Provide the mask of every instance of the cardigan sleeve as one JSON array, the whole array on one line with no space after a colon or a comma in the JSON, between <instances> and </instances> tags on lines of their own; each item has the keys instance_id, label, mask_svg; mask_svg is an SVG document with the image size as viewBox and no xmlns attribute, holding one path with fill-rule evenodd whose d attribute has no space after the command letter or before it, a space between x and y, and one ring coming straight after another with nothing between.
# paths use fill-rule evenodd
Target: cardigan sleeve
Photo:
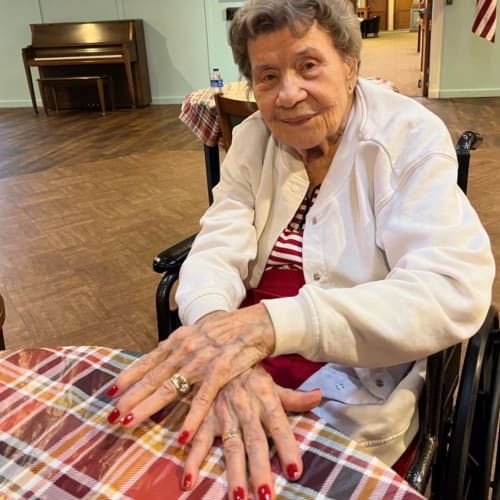
<instances>
[{"instance_id":1,"label":"cardigan sleeve","mask_svg":"<svg viewBox=\"0 0 500 500\"><path fill-rule=\"evenodd\" d=\"M296 297L264 301L272 320L276 335L275 354L298 353L309 359L334 362L348 366L363 367L389 366L422 358L468 338L478 329L488 310L495 270L489 239L475 211L456 183L456 159L438 154L431 154L400 176L389 178L387 196L382 196L375 208L377 244L385 254L388 270L386 277L347 288L323 287L306 284Z\"/></svg>"}]
</instances>

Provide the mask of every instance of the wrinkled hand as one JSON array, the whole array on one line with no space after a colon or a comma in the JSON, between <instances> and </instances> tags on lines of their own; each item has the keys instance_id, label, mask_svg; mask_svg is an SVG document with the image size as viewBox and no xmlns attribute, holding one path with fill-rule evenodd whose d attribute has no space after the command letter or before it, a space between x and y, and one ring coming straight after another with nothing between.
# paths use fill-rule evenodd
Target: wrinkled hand
<instances>
[{"instance_id":1,"label":"wrinkled hand","mask_svg":"<svg viewBox=\"0 0 500 500\"><path fill-rule=\"evenodd\" d=\"M182 487L186 490L190 490L197 484L199 467L207 455L215 438L226 433L241 432L241 437L229 437L223 444L226 466L229 498L248 498L247 473L247 459L251 485L256 498L273 498L274 496L267 435L274 441L280 461L283 473L291 480L296 480L302 475L302 462L300 452L285 411L304 412L316 407L321 401L320 389L309 392L294 391L276 385L264 369L259 366L247 371L232 381L220 391L211 410L193 438L185 465Z\"/></svg>"},{"instance_id":2,"label":"wrinkled hand","mask_svg":"<svg viewBox=\"0 0 500 500\"><path fill-rule=\"evenodd\" d=\"M118 376L108 393L110 397L121 396L115 408L108 417L109 423L115 423L120 419L122 424L129 427L137 425L179 397L179 393L170 380L175 373L179 373L199 388L194 396L178 440L184 445L192 437L207 414L219 390L231 380L272 353L274 349L274 330L266 309L261 303L232 312L216 311L205 316L192 326L181 327L174 332L154 350L140 358Z\"/></svg>"}]
</instances>

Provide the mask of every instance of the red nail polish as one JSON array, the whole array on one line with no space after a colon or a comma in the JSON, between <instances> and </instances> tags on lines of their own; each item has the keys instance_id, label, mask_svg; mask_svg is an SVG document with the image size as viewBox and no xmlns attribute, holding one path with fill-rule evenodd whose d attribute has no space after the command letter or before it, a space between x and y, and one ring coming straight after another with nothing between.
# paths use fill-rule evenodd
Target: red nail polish
<instances>
[{"instance_id":1,"label":"red nail polish","mask_svg":"<svg viewBox=\"0 0 500 500\"><path fill-rule=\"evenodd\" d=\"M258 494L259 500L271 500L272 498L271 490L269 486L270 485L265 484L261 485L258 489Z\"/></svg>"},{"instance_id":2,"label":"red nail polish","mask_svg":"<svg viewBox=\"0 0 500 500\"><path fill-rule=\"evenodd\" d=\"M233 494L233 500L245 500L245 491L242 487L238 487L234 489Z\"/></svg>"},{"instance_id":3,"label":"red nail polish","mask_svg":"<svg viewBox=\"0 0 500 500\"><path fill-rule=\"evenodd\" d=\"M113 424L119 419L120 415L120 413L118 409L116 408L107 416L108 423Z\"/></svg>"},{"instance_id":4,"label":"red nail polish","mask_svg":"<svg viewBox=\"0 0 500 500\"><path fill-rule=\"evenodd\" d=\"M118 387L114 384L108 389L107 394L108 397L112 398L117 394L119 390Z\"/></svg>"},{"instance_id":5,"label":"red nail polish","mask_svg":"<svg viewBox=\"0 0 500 500\"><path fill-rule=\"evenodd\" d=\"M129 424L133 419L134 417L132 413L128 413L122 420L122 424L125 425Z\"/></svg>"},{"instance_id":6,"label":"red nail polish","mask_svg":"<svg viewBox=\"0 0 500 500\"><path fill-rule=\"evenodd\" d=\"M178 437L178 442L183 445L187 443L188 440L190 435L188 431L185 430L181 432L181 433Z\"/></svg>"},{"instance_id":7,"label":"red nail polish","mask_svg":"<svg viewBox=\"0 0 500 500\"><path fill-rule=\"evenodd\" d=\"M184 478L183 484L183 488L184 490L188 490L191 488L192 482L192 476L191 474L187 474Z\"/></svg>"},{"instance_id":8,"label":"red nail polish","mask_svg":"<svg viewBox=\"0 0 500 500\"><path fill-rule=\"evenodd\" d=\"M293 480L297 480L299 477L298 466L294 463L292 463L287 466L287 475L289 479Z\"/></svg>"}]
</instances>

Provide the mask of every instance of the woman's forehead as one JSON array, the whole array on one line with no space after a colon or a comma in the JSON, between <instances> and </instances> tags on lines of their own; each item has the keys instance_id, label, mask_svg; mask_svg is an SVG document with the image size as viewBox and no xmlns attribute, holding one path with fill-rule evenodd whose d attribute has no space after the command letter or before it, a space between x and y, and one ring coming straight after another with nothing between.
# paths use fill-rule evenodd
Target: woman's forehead
<instances>
[{"instance_id":1,"label":"woman's forehead","mask_svg":"<svg viewBox=\"0 0 500 500\"><path fill-rule=\"evenodd\" d=\"M315 25L313 25L299 36L287 27L271 32L260 35L248 41L248 52L251 60L264 60L272 57L277 53L284 53L295 54L299 57L305 55L322 52L337 52L331 36L324 30Z\"/></svg>"}]
</instances>

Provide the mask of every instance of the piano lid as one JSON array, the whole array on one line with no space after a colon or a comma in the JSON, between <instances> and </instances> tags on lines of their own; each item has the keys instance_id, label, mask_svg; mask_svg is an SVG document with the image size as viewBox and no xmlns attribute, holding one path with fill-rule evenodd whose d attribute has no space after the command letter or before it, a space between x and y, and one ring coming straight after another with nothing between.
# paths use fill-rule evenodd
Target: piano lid
<instances>
[{"instance_id":1,"label":"piano lid","mask_svg":"<svg viewBox=\"0 0 500 500\"><path fill-rule=\"evenodd\" d=\"M31 24L32 42L31 47L53 47L77 45L100 45L121 44L133 41L134 37L134 20L120 20L116 21L74 22Z\"/></svg>"}]
</instances>

